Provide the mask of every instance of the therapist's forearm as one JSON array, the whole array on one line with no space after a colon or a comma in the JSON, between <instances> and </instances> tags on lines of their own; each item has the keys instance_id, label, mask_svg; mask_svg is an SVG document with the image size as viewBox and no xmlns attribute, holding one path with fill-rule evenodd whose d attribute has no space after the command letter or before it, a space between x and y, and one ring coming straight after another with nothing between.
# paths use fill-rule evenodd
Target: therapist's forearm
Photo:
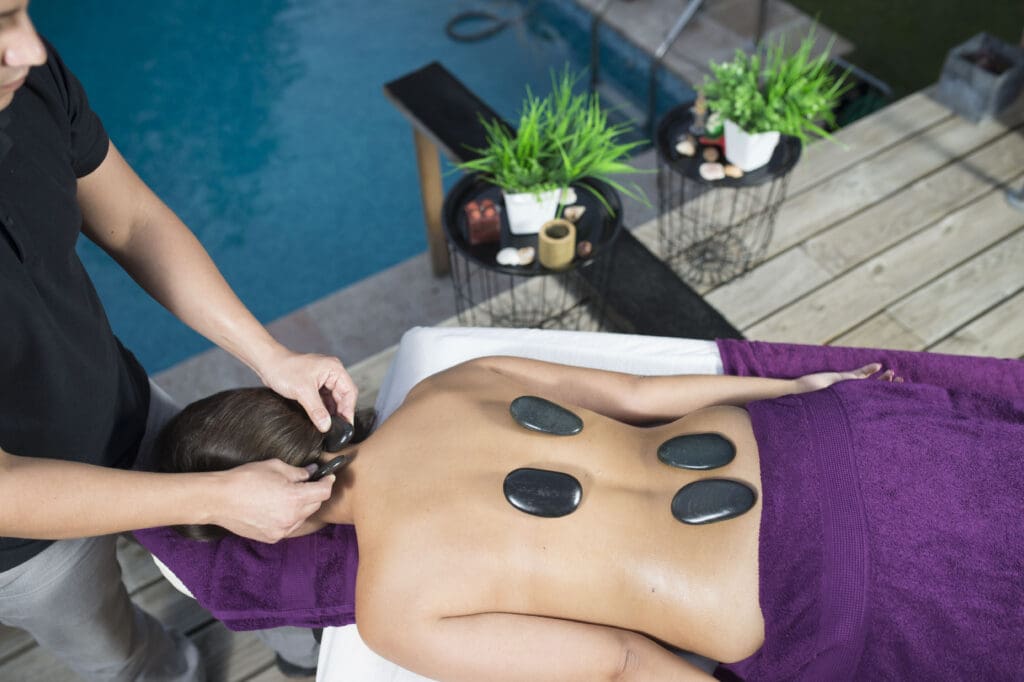
<instances>
[{"instance_id":1,"label":"therapist's forearm","mask_svg":"<svg viewBox=\"0 0 1024 682\"><path fill-rule=\"evenodd\" d=\"M79 181L78 197L83 213L83 229L89 237L103 248L155 299L189 326L232 354L262 376L264 371L288 351L273 338L237 297L199 241L176 215L135 173L111 143L107 156L99 168Z\"/></svg>"},{"instance_id":2,"label":"therapist's forearm","mask_svg":"<svg viewBox=\"0 0 1024 682\"><path fill-rule=\"evenodd\" d=\"M121 264L149 294L189 326L240 360L259 374L279 356L288 352L267 331L238 298L198 240L173 213L157 199L158 204L141 217L142 221L133 230L131 239L115 256Z\"/></svg>"},{"instance_id":3,"label":"therapist's forearm","mask_svg":"<svg viewBox=\"0 0 1024 682\"><path fill-rule=\"evenodd\" d=\"M216 514L214 505L216 477L210 474L184 474L168 475L110 469L79 463L17 456L0 450L0 536L41 539L61 539L92 536L163 525L210 522Z\"/></svg>"}]
</instances>

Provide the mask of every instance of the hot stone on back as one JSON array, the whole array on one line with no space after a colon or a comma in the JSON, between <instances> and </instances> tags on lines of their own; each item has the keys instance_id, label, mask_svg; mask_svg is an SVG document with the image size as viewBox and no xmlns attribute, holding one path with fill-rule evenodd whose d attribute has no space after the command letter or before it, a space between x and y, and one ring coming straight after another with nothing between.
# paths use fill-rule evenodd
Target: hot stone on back
<instances>
[{"instance_id":1,"label":"hot stone on back","mask_svg":"<svg viewBox=\"0 0 1024 682\"><path fill-rule=\"evenodd\" d=\"M506 475L503 486L505 497L512 506L528 514L549 518L562 517L576 510L581 500L582 488L577 479L565 473L531 468L519 468Z\"/></svg>"},{"instance_id":2,"label":"hot stone on back","mask_svg":"<svg viewBox=\"0 0 1024 682\"><path fill-rule=\"evenodd\" d=\"M680 468L698 470L707 470L725 466L735 458L735 448L732 442L717 433L701 433L680 435L666 441L659 446L657 453L659 460L668 465Z\"/></svg>"},{"instance_id":3,"label":"hot stone on back","mask_svg":"<svg viewBox=\"0 0 1024 682\"><path fill-rule=\"evenodd\" d=\"M573 435L580 432L583 427L582 419L570 411L546 399L534 396L520 396L512 401L510 405L510 412L516 422L528 429L555 435Z\"/></svg>"},{"instance_id":4,"label":"hot stone on back","mask_svg":"<svg viewBox=\"0 0 1024 682\"><path fill-rule=\"evenodd\" d=\"M756 492L746 484L728 479L703 479L686 485L675 494L671 504L672 515L678 520L687 524L698 525L727 520L741 515L753 507L757 498Z\"/></svg>"}]
</instances>

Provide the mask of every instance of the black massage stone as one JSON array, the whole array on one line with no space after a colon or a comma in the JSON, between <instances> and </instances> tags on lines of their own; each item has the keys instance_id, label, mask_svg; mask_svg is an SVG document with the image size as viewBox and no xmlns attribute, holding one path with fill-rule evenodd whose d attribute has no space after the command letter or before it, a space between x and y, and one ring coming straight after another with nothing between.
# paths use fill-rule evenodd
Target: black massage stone
<instances>
[{"instance_id":1,"label":"black massage stone","mask_svg":"<svg viewBox=\"0 0 1024 682\"><path fill-rule=\"evenodd\" d=\"M672 500L671 509L673 516L685 524L698 525L727 520L741 515L753 507L757 498L756 492L745 483L724 479L703 479L686 485L677 492Z\"/></svg>"},{"instance_id":2,"label":"black massage stone","mask_svg":"<svg viewBox=\"0 0 1024 682\"><path fill-rule=\"evenodd\" d=\"M532 515L549 518L561 517L573 512L579 505L582 495L582 487L577 479L565 473L529 468L521 468L511 472L506 476L503 487L505 496L511 505L524 512Z\"/></svg>"},{"instance_id":3,"label":"black massage stone","mask_svg":"<svg viewBox=\"0 0 1024 682\"><path fill-rule=\"evenodd\" d=\"M657 454L660 461L674 467L697 470L707 470L721 467L730 463L735 458L735 448L731 441L716 433L703 433L699 434L688 434L675 437L661 444L658 449Z\"/></svg>"},{"instance_id":4,"label":"black massage stone","mask_svg":"<svg viewBox=\"0 0 1024 682\"><path fill-rule=\"evenodd\" d=\"M324 437L323 444L324 450L328 452L339 452L351 439L354 432L354 427L344 417L336 416L332 416L332 426Z\"/></svg>"},{"instance_id":5,"label":"black massage stone","mask_svg":"<svg viewBox=\"0 0 1024 682\"><path fill-rule=\"evenodd\" d=\"M512 401L510 408L511 415L519 424L528 429L554 435L572 435L580 432L583 427L582 419L570 411L548 400L534 396L521 396Z\"/></svg>"}]
</instances>

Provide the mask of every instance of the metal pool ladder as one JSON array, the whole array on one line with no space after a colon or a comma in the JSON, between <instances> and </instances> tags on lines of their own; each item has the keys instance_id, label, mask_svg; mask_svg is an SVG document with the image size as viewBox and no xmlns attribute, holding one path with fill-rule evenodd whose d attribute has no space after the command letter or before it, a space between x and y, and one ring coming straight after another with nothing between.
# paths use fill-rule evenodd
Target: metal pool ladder
<instances>
[{"instance_id":1,"label":"metal pool ladder","mask_svg":"<svg viewBox=\"0 0 1024 682\"><path fill-rule=\"evenodd\" d=\"M645 127L652 140L654 136L656 125L656 83L657 73L666 55L681 33L703 5L706 0L688 0L686 7L677 18L661 43L653 53L649 71L647 120ZM614 0L605 0L603 4L595 10L591 23L590 42L590 57L591 91L596 90L599 80L599 50L598 31L610 6ZM757 30L754 40L755 45L759 43L764 32L768 0L759 0L759 12Z\"/></svg>"}]
</instances>

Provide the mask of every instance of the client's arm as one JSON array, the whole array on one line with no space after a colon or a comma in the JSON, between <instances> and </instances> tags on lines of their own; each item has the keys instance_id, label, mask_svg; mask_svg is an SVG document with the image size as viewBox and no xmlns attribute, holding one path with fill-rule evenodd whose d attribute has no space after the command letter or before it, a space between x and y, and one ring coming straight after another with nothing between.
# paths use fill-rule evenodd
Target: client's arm
<instances>
[{"instance_id":1,"label":"client's arm","mask_svg":"<svg viewBox=\"0 0 1024 682\"><path fill-rule=\"evenodd\" d=\"M509 356L492 356L469 362L522 383L530 390L555 400L580 406L628 423L644 423L671 420L701 408L716 405L744 405L753 401L818 390L842 380L867 378L881 369L881 365L875 363L847 372L827 372L809 375L795 379L780 379L710 375L641 376L609 371L563 365ZM891 379L891 373L886 372L880 378Z\"/></svg>"},{"instance_id":2,"label":"client's arm","mask_svg":"<svg viewBox=\"0 0 1024 682\"><path fill-rule=\"evenodd\" d=\"M386 618L359 621L360 633L369 646L385 657L409 669L432 678L449 682L517 682L521 680L536 682L592 682L596 680L614 680L618 682L688 682L714 679L685 660L674 655L648 638L637 633L606 626L538 616L504 613L484 613L471 615L442 618L428 622L397 623Z\"/></svg>"}]
</instances>

